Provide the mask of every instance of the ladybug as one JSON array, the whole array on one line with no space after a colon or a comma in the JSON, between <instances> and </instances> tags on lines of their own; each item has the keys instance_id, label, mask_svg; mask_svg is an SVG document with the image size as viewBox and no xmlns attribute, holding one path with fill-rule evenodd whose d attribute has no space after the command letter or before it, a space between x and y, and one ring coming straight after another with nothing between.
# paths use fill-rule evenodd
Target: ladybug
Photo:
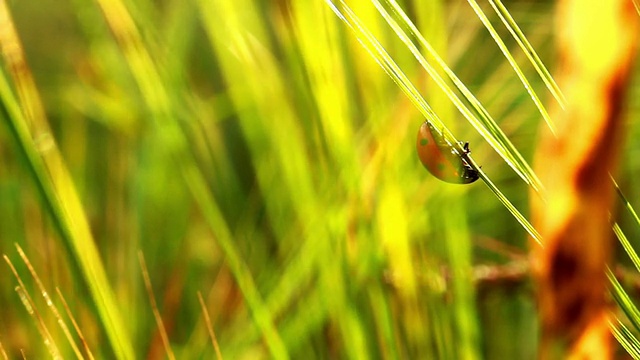
<instances>
[{"instance_id":1,"label":"ladybug","mask_svg":"<svg viewBox=\"0 0 640 360\"><path fill-rule=\"evenodd\" d=\"M427 121L422 124L418 133L416 147L421 162L428 171L437 178L446 182L461 184L468 184L476 181L479 177L478 171L471 166L466 155L470 153L468 142L464 143L463 148L464 152L461 154L457 148L444 138L443 134L437 131L431 123Z\"/></svg>"}]
</instances>

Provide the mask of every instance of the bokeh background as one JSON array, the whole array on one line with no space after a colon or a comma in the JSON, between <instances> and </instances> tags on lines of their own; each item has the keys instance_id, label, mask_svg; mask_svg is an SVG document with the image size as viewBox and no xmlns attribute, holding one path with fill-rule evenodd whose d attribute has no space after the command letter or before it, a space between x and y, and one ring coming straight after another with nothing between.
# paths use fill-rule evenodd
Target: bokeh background
<instances>
[{"instance_id":1,"label":"bokeh background","mask_svg":"<svg viewBox=\"0 0 640 360\"><path fill-rule=\"evenodd\" d=\"M107 358L128 353L136 358L213 358L217 355L196 293L201 292L223 358L535 359L538 337L534 291L526 266L529 239L522 227L483 184L453 185L437 180L422 167L415 151L416 133L424 118L324 1L198 0L125 0L121 2L39 0L9 2L8 7L51 130L34 139L35 148L47 150L54 139L77 192L95 244L115 300L112 310L122 318L123 353L115 351L85 276L78 266L80 256L60 234L13 131L0 125L0 251L13 261L61 355L73 358L73 350L13 245L21 245L57 306L62 307L56 288L63 294L94 357ZM407 14L460 78L482 102L525 159L531 160L542 119L517 77L466 0L412 1L400 1ZM438 89L368 1L348 1L458 139L470 141L473 158L514 205L527 216L529 189L483 140ZM0 275L0 341L9 357L43 358L51 355L35 318L25 309L10 268L1 264ZM507 1L503 2L547 66L554 70L553 1ZM630 88L626 142L618 183L632 203L639 194L634 180L640 166L640 145L637 141L638 81ZM487 2L479 3L543 100L552 98ZM143 255L171 350L164 347L143 279L138 253ZM631 239L640 234L621 211L621 224Z\"/></svg>"}]
</instances>

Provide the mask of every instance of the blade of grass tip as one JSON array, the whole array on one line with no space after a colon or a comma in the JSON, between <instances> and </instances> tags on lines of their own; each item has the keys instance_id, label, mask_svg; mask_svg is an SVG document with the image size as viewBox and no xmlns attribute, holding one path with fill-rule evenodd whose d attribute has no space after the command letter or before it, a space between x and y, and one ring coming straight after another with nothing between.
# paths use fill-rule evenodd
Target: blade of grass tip
<instances>
[{"instance_id":1,"label":"blade of grass tip","mask_svg":"<svg viewBox=\"0 0 640 360\"><path fill-rule=\"evenodd\" d=\"M611 174L609 174L611 180L615 188L617 193L623 202L626 208L633 217L637 224L640 226L640 218L635 210L631 204L627 199L615 180Z\"/></svg>"},{"instance_id":2,"label":"blade of grass tip","mask_svg":"<svg viewBox=\"0 0 640 360\"><path fill-rule=\"evenodd\" d=\"M209 314L205 304L204 300L200 291L198 291L197 294L207 329L209 335L216 354L216 359L222 360L222 356L216 336L212 326Z\"/></svg>"},{"instance_id":3,"label":"blade of grass tip","mask_svg":"<svg viewBox=\"0 0 640 360\"><path fill-rule=\"evenodd\" d=\"M62 359L59 350L56 345L53 338L40 314L36 308L34 302L28 292L20 276L9 258L5 255L3 255L4 258L17 280L19 285L15 289L18 294L21 301L30 316L34 318L38 330L43 338L44 343L53 359Z\"/></svg>"},{"instance_id":4,"label":"blade of grass tip","mask_svg":"<svg viewBox=\"0 0 640 360\"><path fill-rule=\"evenodd\" d=\"M470 5L476 14L490 34L509 63L512 67L540 113L545 121L551 132L555 135L556 131L555 126L544 106L533 89L526 77L518 65L505 44L480 7L475 0L467 0Z\"/></svg>"},{"instance_id":5,"label":"blade of grass tip","mask_svg":"<svg viewBox=\"0 0 640 360\"><path fill-rule=\"evenodd\" d=\"M639 272L640 270L640 258L635 250L617 223L613 223L613 230L615 234L618 239L634 265Z\"/></svg>"},{"instance_id":6,"label":"blade of grass tip","mask_svg":"<svg viewBox=\"0 0 640 360\"><path fill-rule=\"evenodd\" d=\"M133 359L133 349L126 335L126 330L121 320L112 290L107 280L106 274L91 234L87 219L70 175L51 135L33 78L25 61L22 48L5 2L1 0L0 5L0 45L3 57L13 77L14 83L20 96L23 115L9 85L4 72L0 72L0 108L18 145L19 150L24 155L46 208L49 212L54 226L59 233L67 249L72 255L73 263L79 270L92 296L93 303L97 310L114 352L119 359Z\"/></svg>"},{"instance_id":7,"label":"blade of grass tip","mask_svg":"<svg viewBox=\"0 0 640 360\"><path fill-rule=\"evenodd\" d=\"M562 109L565 109L566 99L561 90L537 54L537 53L517 24L509 12L500 0L488 0L505 26L512 35L536 70L550 92Z\"/></svg>"},{"instance_id":8,"label":"blade of grass tip","mask_svg":"<svg viewBox=\"0 0 640 360\"><path fill-rule=\"evenodd\" d=\"M626 326L622 323L618 317L615 317L615 323L609 319L609 326L614 336L621 345L633 359L640 360L640 343L634 334L631 333Z\"/></svg>"},{"instance_id":9,"label":"blade of grass tip","mask_svg":"<svg viewBox=\"0 0 640 360\"><path fill-rule=\"evenodd\" d=\"M528 163L524 159L495 122L489 113L448 66L417 28L395 0L385 0L385 3L391 7L394 13L410 31L410 36L402 29L378 0L373 0L374 4L379 12L390 26L436 83L480 134L518 175L537 192L543 188L542 184ZM416 38L427 51L463 95L468 103L482 119L482 123L478 120L444 80L439 73L426 59L413 42L412 38Z\"/></svg>"},{"instance_id":10,"label":"blade of grass tip","mask_svg":"<svg viewBox=\"0 0 640 360\"><path fill-rule=\"evenodd\" d=\"M136 25L123 2L115 0L96 0L103 13L106 20L114 35L148 107L153 116L156 125L163 135L171 138L166 141L172 145L171 151L189 190L194 198L208 225L212 230L226 257L227 262L247 303L256 324L263 334L267 346L273 357L279 359L288 358L287 350L278 333L271 315L264 303L247 266L242 260L239 250L235 247L231 233L205 178L188 148L187 139L177 121L180 117L172 112L171 98L150 53L146 49Z\"/></svg>"},{"instance_id":11,"label":"blade of grass tip","mask_svg":"<svg viewBox=\"0 0 640 360\"><path fill-rule=\"evenodd\" d=\"M66 301L59 288L56 286L56 291L62 303L67 315L70 319L79 338L84 348L86 355L91 360L95 359L88 344L85 338L68 305Z\"/></svg>"},{"instance_id":12,"label":"blade of grass tip","mask_svg":"<svg viewBox=\"0 0 640 360\"><path fill-rule=\"evenodd\" d=\"M38 275L28 258L19 245L16 242L15 245L19 254L33 278L37 286L47 305L54 315L70 345L77 358L84 359L84 357L77 346L64 320L58 311L48 292L45 288Z\"/></svg>"},{"instance_id":13,"label":"blade of grass tip","mask_svg":"<svg viewBox=\"0 0 640 360\"><path fill-rule=\"evenodd\" d=\"M164 324L163 320L158 309L153 291L151 282L147 267L144 258L142 251L138 251L138 256L142 274L145 285L146 290L148 295L151 307L161 338L166 354L169 359L175 360L175 356L172 350Z\"/></svg>"},{"instance_id":14,"label":"blade of grass tip","mask_svg":"<svg viewBox=\"0 0 640 360\"><path fill-rule=\"evenodd\" d=\"M640 312L622 286L616 278L610 268L607 268L606 273L609 280L612 286L611 293L613 297L627 317L633 325L635 327L636 331L640 331Z\"/></svg>"}]
</instances>

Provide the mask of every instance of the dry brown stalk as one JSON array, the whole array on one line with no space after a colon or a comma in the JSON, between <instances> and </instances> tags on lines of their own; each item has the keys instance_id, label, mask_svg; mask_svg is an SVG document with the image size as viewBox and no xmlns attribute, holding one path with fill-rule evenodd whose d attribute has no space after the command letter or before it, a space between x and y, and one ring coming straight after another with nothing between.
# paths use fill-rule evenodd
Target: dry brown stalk
<instances>
[{"instance_id":1,"label":"dry brown stalk","mask_svg":"<svg viewBox=\"0 0 640 360\"><path fill-rule=\"evenodd\" d=\"M534 253L534 265L538 281L542 331L541 358L611 359L611 337L608 330L605 294L607 284L605 268L611 254L612 242L610 211L615 192L608 174L615 172L622 135L622 117L623 97L633 61L638 37L638 16L630 0L587 1L583 0L559 0L557 11L558 51L561 66L558 78L568 101L564 110L558 105L550 112L557 126L556 137L547 131L542 134L536 156L536 170L547 191L532 203L534 224L544 238L543 247L536 246Z\"/></svg>"}]
</instances>

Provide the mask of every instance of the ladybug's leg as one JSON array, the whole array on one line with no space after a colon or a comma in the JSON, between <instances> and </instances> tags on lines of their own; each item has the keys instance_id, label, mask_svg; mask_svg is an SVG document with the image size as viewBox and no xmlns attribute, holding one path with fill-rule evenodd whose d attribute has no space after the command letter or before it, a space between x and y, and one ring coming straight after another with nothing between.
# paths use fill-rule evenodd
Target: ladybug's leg
<instances>
[{"instance_id":1,"label":"ladybug's leg","mask_svg":"<svg viewBox=\"0 0 640 360\"><path fill-rule=\"evenodd\" d=\"M465 142L463 145L463 147L464 153L462 157L463 163L466 168L470 170L474 169L473 168L469 163L467 159L467 155L470 154L469 142Z\"/></svg>"}]
</instances>

